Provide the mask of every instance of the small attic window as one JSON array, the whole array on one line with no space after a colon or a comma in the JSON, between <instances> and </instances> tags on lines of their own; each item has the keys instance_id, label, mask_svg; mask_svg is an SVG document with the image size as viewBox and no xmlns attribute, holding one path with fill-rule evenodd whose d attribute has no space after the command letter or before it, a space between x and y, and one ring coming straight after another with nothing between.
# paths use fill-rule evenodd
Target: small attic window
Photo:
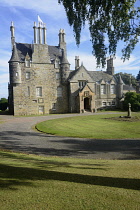
<instances>
[{"instance_id":1,"label":"small attic window","mask_svg":"<svg viewBox=\"0 0 140 210\"><path fill-rule=\"evenodd\" d=\"M30 67L30 57L28 53L27 53L25 57L25 67Z\"/></svg>"},{"instance_id":2,"label":"small attic window","mask_svg":"<svg viewBox=\"0 0 140 210\"><path fill-rule=\"evenodd\" d=\"M87 81L83 80L79 81L78 80L79 86L79 88L82 89L87 83Z\"/></svg>"},{"instance_id":3,"label":"small attic window","mask_svg":"<svg viewBox=\"0 0 140 210\"><path fill-rule=\"evenodd\" d=\"M55 68L59 68L60 67L59 64L59 60L56 59L55 62Z\"/></svg>"}]
</instances>

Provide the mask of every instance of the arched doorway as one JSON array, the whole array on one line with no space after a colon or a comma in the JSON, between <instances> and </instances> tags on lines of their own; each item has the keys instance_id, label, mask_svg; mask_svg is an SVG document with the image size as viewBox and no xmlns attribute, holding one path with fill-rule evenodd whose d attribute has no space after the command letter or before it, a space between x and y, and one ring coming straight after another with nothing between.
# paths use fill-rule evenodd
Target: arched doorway
<instances>
[{"instance_id":1,"label":"arched doorway","mask_svg":"<svg viewBox=\"0 0 140 210\"><path fill-rule=\"evenodd\" d=\"M84 110L86 110L90 111L91 109L90 100L91 99L87 97L85 98L84 99Z\"/></svg>"}]
</instances>

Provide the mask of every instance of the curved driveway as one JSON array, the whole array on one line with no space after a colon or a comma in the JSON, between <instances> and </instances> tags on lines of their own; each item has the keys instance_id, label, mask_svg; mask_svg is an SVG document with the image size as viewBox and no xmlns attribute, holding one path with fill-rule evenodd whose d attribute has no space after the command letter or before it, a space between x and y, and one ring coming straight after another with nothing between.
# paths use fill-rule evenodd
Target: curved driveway
<instances>
[{"instance_id":1,"label":"curved driveway","mask_svg":"<svg viewBox=\"0 0 140 210\"><path fill-rule=\"evenodd\" d=\"M50 156L56 156L84 158L103 159L140 159L140 140L101 140L89 139L66 137L61 137L49 135L37 132L33 128L34 125L39 122L51 119L61 118L74 116L87 115L91 115L91 113L84 114L71 114L57 115L53 115L34 117L17 117L6 115L1 115L0 120L4 121L4 123L0 124L0 148L15 151L39 155Z\"/></svg>"}]
</instances>

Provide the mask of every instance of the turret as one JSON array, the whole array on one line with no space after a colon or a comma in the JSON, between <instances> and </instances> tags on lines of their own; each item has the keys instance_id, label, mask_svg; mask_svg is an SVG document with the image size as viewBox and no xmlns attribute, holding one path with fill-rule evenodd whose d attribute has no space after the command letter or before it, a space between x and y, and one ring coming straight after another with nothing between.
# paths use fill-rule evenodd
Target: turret
<instances>
[{"instance_id":1,"label":"turret","mask_svg":"<svg viewBox=\"0 0 140 210\"><path fill-rule=\"evenodd\" d=\"M62 53L61 68L61 79L62 83L66 83L67 78L68 74L67 74L70 69L70 65L67 59L66 53L64 49L62 49Z\"/></svg>"},{"instance_id":2,"label":"turret","mask_svg":"<svg viewBox=\"0 0 140 210\"><path fill-rule=\"evenodd\" d=\"M114 71L113 62L113 58L111 56L107 61L107 73L111 75L114 75Z\"/></svg>"},{"instance_id":3,"label":"turret","mask_svg":"<svg viewBox=\"0 0 140 210\"><path fill-rule=\"evenodd\" d=\"M119 73L118 84L118 98L120 98L121 99L123 95L123 87L124 83L122 79L120 74Z\"/></svg>"},{"instance_id":4,"label":"turret","mask_svg":"<svg viewBox=\"0 0 140 210\"><path fill-rule=\"evenodd\" d=\"M64 29L60 29L59 34L59 46L60 48L65 50L66 52L66 46L65 37L65 33Z\"/></svg>"},{"instance_id":5,"label":"turret","mask_svg":"<svg viewBox=\"0 0 140 210\"><path fill-rule=\"evenodd\" d=\"M17 85L21 83L21 72L20 61L17 50L16 45L17 44L14 44L11 58L9 62L10 79L10 84L15 85Z\"/></svg>"}]
</instances>

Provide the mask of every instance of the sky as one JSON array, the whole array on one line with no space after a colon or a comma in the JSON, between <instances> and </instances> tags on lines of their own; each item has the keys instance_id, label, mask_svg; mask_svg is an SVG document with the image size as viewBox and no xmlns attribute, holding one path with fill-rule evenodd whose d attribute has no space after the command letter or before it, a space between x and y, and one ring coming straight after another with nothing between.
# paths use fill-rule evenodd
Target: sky
<instances>
[{"instance_id":1,"label":"sky","mask_svg":"<svg viewBox=\"0 0 140 210\"><path fill-rule=\"evenodd\" d=\"M74 70L75 60L75 56L79 56L81 64L82 62L86 69L90 71L101 70L101 68L96 70L96 62L95 58L92 54L92 45L90 41L90 35L88 29L88 24L82 31L81 38L81 42L79 47L76 46L75 38L74 37L73 28L69 26L65 12L65 11L62 5L58 4L58 0L9 0L0 0L0 98L8 98L9 67L8 61L10 60L11 54L11 36L10 29L11 21L15 22L14 23L15 29L15 38L16 42L24 43L28 43L32 44L34 39L33 34L33 28L34 22L38 22L37 16L39 15L43 22L46 23L47 31L47 44L57 46L58 44L58 34L60 29L65 29L66 36L67 50L68 60L71 65L71 70ZM121 59L121 48L122 44L118 44L117 52L114 61L115 73L122 72L131 74L136 77L140 69L140 43L138 43L135 49L131 55L130 59L123 62ZM137 6L140 6L140 0L137 0ZM104 72L107 69L102 69Z\"/></svg>"}]
</instances>

